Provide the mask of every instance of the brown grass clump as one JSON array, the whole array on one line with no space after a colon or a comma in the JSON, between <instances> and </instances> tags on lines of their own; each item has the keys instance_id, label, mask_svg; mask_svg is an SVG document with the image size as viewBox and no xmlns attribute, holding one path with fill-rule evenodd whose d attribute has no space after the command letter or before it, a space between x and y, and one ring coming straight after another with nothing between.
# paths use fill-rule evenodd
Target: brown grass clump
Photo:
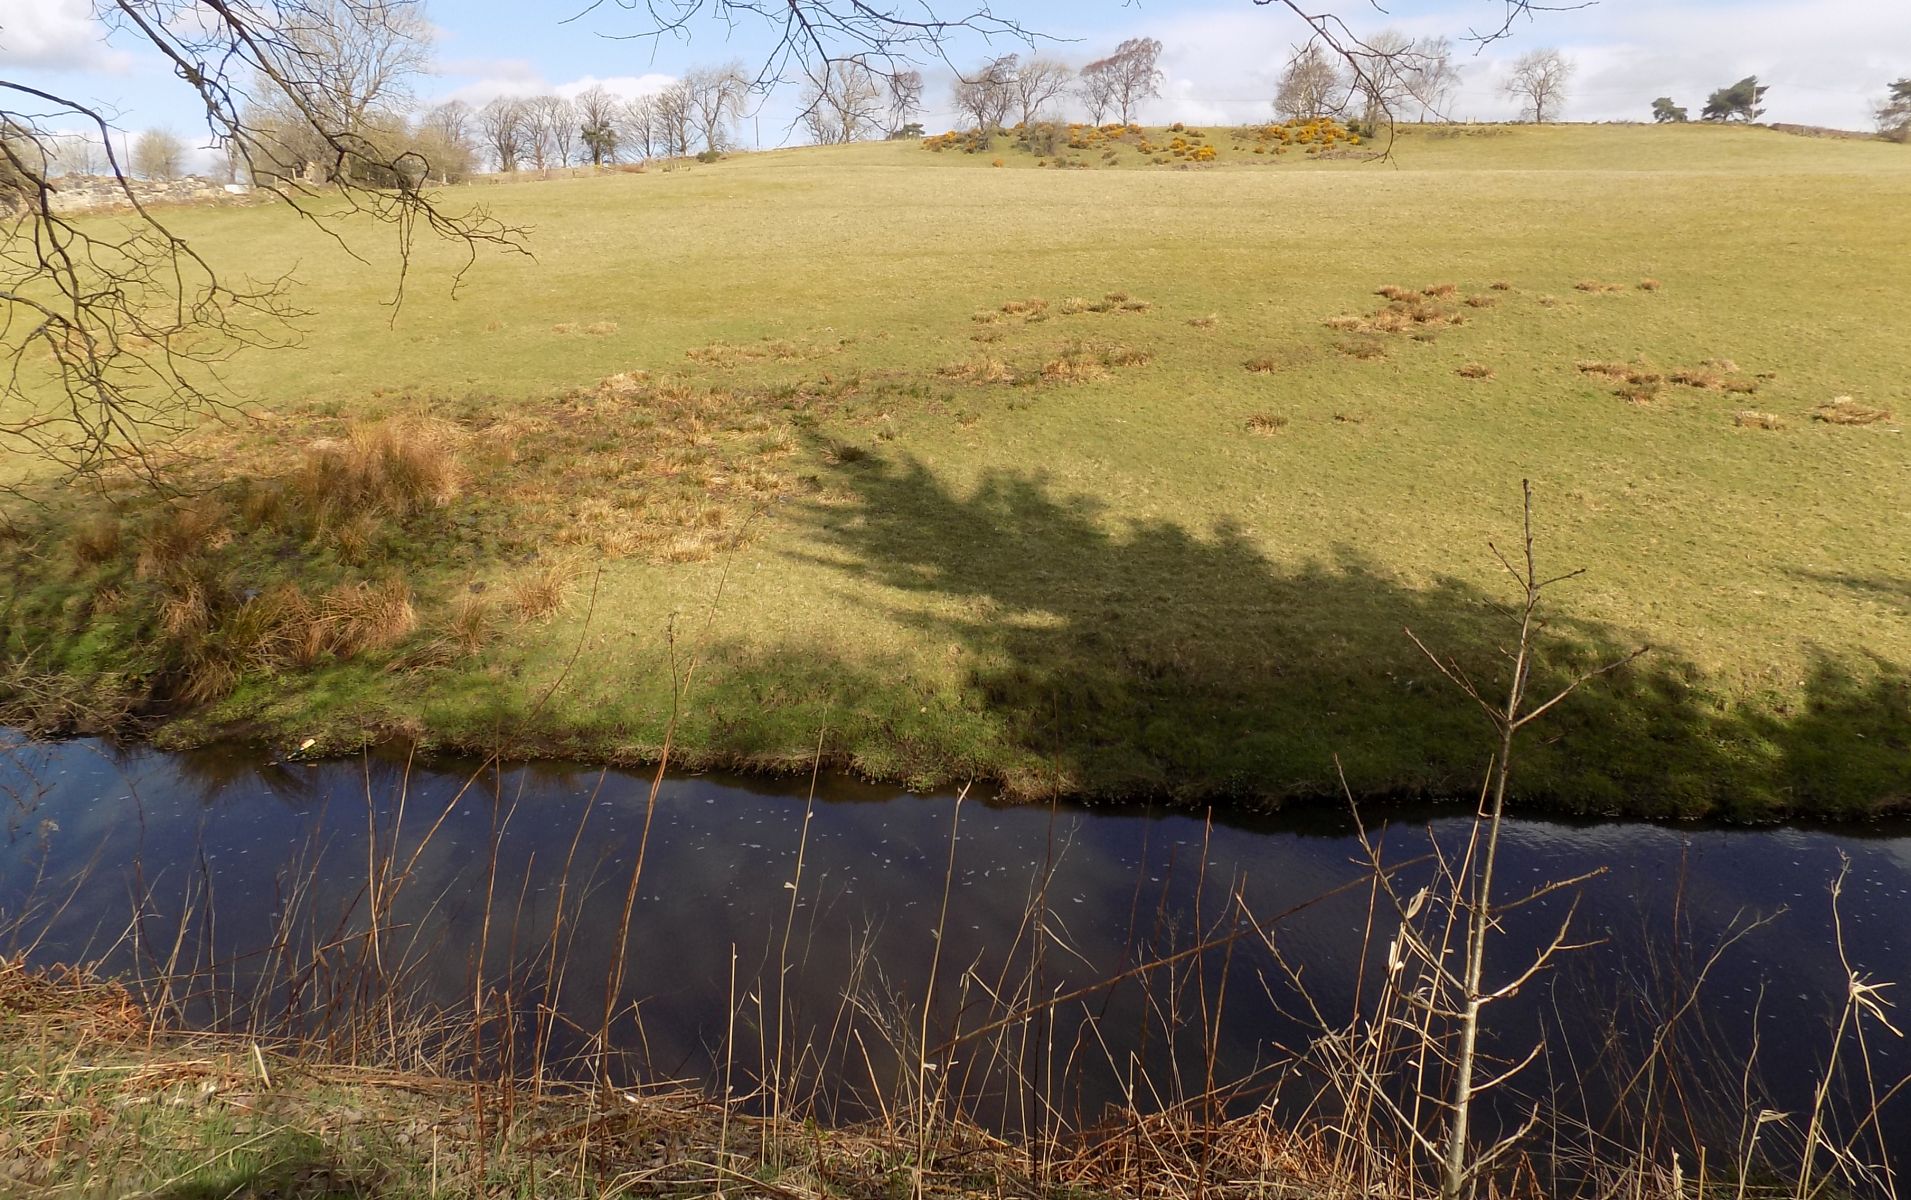
<instances>
[{"instance_id":1,"label":"brown grass clump","mask_svg":"<svg viewBox=\"0 0 1911 1200\"><path fill-rule=\"evenodd\" d=\"M1428 298L1448 298L1456 295L1459 290L1458 285L1451 283L1440 283L1424 288L1422 294Z\"/></svg>"},{"instance_id":2,"label":"brown grass clump","mask_svg":"<svg viewBox=\"0 0 1911 1200\"><path fill-rule=\"evenodd\" d=\"M1580 280L1574 284L1574 288L1579 291L1594 294L1607 294L1619 292L1626 290L1625 285L1594 280Z\"/></svg>"},{"instance_id":3,"label":"brown grass clump","mask_svg":"<svg viewBox=\"0 0 1911 1200\"><path fill-rule=\"evenodd\" d=\"M1715 358L1705 360L1702 364L1705 368L1728 373L1737 373L1740 369L1734 360L1727 358Z\"/></svg>"},{"instance_id":4,"label":"brown grass clump","mask_svg":"<svg viewBox=\"0 0 1911 1200\"><path fill-rule=\"evenodd\" d=\"M140 533L140 545L136 561L136 572L140 578L158 578L172 574L205 551L219 548L231 541L231 534L226 525L228 515L223 504L214 497L203 497L194 501L165 507Z\"/></svg>"},{"instance_id":5,"label":"brown grass clump","mask_svg":"<svg viewBox=\"0 0 1911 1200\"><path fill-rule=\"evenodd\" d=\"M1337 340L1334 347L1336 352L1344 356L1366 361L1385 358L1387 354L1386 346L1378 339L1371 336Z\"/></svg>"},{"instance_id":6,"label":"brown grass clump","mask_svg":"<svg viewBox=\"0 0 1911 1200\"><path fill-rule=\"evenodd\" d=\"M1705 369L1691 369L1671 372L1668 378L1673 383L1697 389L1719 391L1737 394L1751 394L1758 389L1758 382L1753 379L1736 378L1719 372Z\"/></svg>"},{"instance_id":7,"label":"brown grass clump","mask_svg":"<svg viewBox=\"0 0 1911 1200\"><path fill-rule=\"evenodd\" d=\"M993 357L980 356L967 361L946 366L939 371L940 376L976 384L1012 384L1016 378L1014 370L1001 360Z\"/></svg>"},{"instance_id":8,"label":"brown grass clump","mask_svg":"<svg viewBox=\"0 0 1911 1200\"><path fill-rule=\"evenodd\" d=\"M1537 297L1537 301L1541 306L1549 309L1558 307L1560 302L1557 297L1550 294L1543 294Z\"/></svg>"},{"instance_id":9,"label":"brown grass clump","mask_svg":"<svg viewBox=\"0 0 1911 1200\"><path fill-rule=\"evenodd\" d=\"M559 323L551 325L550 330L553 334L564 335L569 335L576 332L577 327L575 323Z\"/></svg>"},{"instance_id":10,"label":"brown grass clump","mask_svg":"<svg viewBox=\"0 0 1911 1200\"><path fill-rule=\"evenodd\" d=\"M409 584L395 578L378 583L362 582L334 587L322 596L316 608L323 648L342 659L362 652L388 650L416 630L418 622Z\"/></svg>"},{"instance_id":11,"label":"brown grass clump","mask_svg":"<svg viewBox=\"0 0 1911 1200\"><path fill-rule=\"evenodd\" d=\"M1287 426L1289 422L1285 415L1257 413L1248 417L1245 423L1246 432L1256 436L1271 437Z\"/></svg>"},{"instance_id":12,"label":"brown grass clump","mask_svg":"<svg viewBox=\"0 0 1911 1200\"><path fill-rule=\"evenodd\" d=\"M583 331L588 335L595 336L606 336L616 333L620 325L614 321L600 321L585 326Z\"/></svg>"},{"instance_id":13,"label":"brown grass clump","mask_svg":"<svg viewBox=\"0 0 1911 1200\"><path fill-rule=\"evenodd\" d=\"M443 506L458 494L463 474L457 452L461 436L455 428L442 421L398 417L352 427L344 439L322 439L309 445L303 465L288 483L291 490L318 528L331 528L366 513L378 513L402 519L428 508Z\"/></svg>"},{"instance_id":14,"label":"brown grass clump","mask_svg":"<svg viewBox=\"0 0 1911 1200\"><path fill-rule=\"evenodd\" d=\"M553 560L531 568L513 580L508 589L508 604L520 622L530 622L548 618L562 610L568 600L575 581L574 572L567 564Z\"/></svg>"},{"instance_id":15,"label":"brown grass clump","mask_svg":"<svg viewBox=\"0 0 1911 1200\"><path fill-rule=\"evenodd\" d=\"M466 590L458 594L453 600L447 622L447 629L451 638L470 655L480 651L493 635L494 629L495 604L485 593Z\"/></svg>"},{"instance_id":16,"label":"brown grass clump","mask_svg":"<svg viewBox=\"0 0 1911 1200\"><path fill-rule=\"evenodd\" d=\"M1012 300L1004 303L999 307L1002 313L1010 315L1023 315L1046 311L1049 306L1045 299L1037 298L1030 298L1022 300Z\"/></svg>"},{"instance_id":17,"label":"brown grass clump","mask_svg":"<svg viewBox=\"0 0 1911 1200\"><path fill-rule=\"evenodd\" d=\"M1662 374L1645 367L1624 363L1593 360L1581 360L1574 365L1580 373L1592 375L1613 382L1620 382L1636 387L1655 388L1666 380Z\"/></svg>"},{"instance_id":18,"label":"brown grass clump","mask_svg":"<svg viewBox=\"0 0 1911 1200\"><path fill-rule=\"evenodd\" d=\"M1785 428L1785 422L1777 415L1749 410L1743 410L1734 414L1734 424L1739 427L1745 427L1777 430Z\"/></svg>"},{"instance_id":19,"label":"brown grass clump","mask_svg":"<svg viewBox=\"0 0 1911 1200\"><path fill-rule=\"evenodd\" d=\"M1418 292L1391 285L1378 291L1389 300L1386 306L1362 317L1344 315L1328 318L1324 323L1330 328L1348 332L1399 334L1466 324L1468 318L1459 306L1447 302L1446 298L1454 293L1444 290L1452 285L1440 285Z\"/></svg>"},{"instance_id":20,"label":"brown grass clump","mask_svg":"<svg viewBox=\"0 0 1911 1200\"><path fill-rule=\"evenodd\" d=\"M1614 394L1635 406L1646 406L1654 402L1661 393L1656 386L1627 386L1616 390Z\"/></svg>"},{"instance_id":21,"label":"brown grass clump","mask_svg":"<svg viewBox=\"0 0 1911 1200\"><path fill-rule=\"evenodd\" d=\"M100 513L81 523L74 532L72 542L74 558L82 565L94 565L108 561L119 552L122 542L122 529L119 520L110 513Z\"/></svg>"},{"instance_id":22,"label":"brown grass clump","mask_svg":"<svg viewBox=\"0 0 1911 1200\"><path fill-rule=\"evenodd\" d=\"M1210 329L1216 327L1220 322L1219 314L1209 314L1204 316L1192 318L1187 322L1190 326L1199 329Z\"/></svg>"},{"instance_id":23,"label":"brown grass clump","mask_svg":"<svg viewBox=\"0 0 1911 1200\"><path fill-rule=\"evenodd\" d=\"M1153 358L1152 352L1123 345L1110 347L1104 350L1101 357L1104 365L1114 368L1124 368L1144 366L1151 362Z\"/></svg>"},{"instance_id":24,"label":"brown grass clump","mask_svg":"<svg viewBox=\"0 0 1911 1200\"><path fill-rule=\"evenodd\" d=\"M1063 315L1078 315L1092 310L1092 303L1084 297L1068 297L1061 301L1058 310Z\"/></svg>"},{"instance_id":25,"label":"brown grass clump","mask_svg":"<svg viewBox=\"0 0 1911 1200\"><path fill-rule=\"evenodd\" d=\"M161 601L158 612L160 626L168 638L179 640L202 636L211 628L212 614L207 590L201 581L189 578L181 581L169 591Z\"/></svg>"},{"instance_id":26,"label":"brown grass clump","mask_svg":"<svg viewBox=\"0 0 1911 1200\"><path fill-rule=\"evenodd\" d=\"M1058 384L1071 384L1096 381L1108 377L1108 368L1095 356L1084 351L1070 350L1044 364L1040 374L1045 381Z\"/></svg>"},{"instance_id":27,"label":"brown grass clump","mask_svg":"<svg viewBox=\"0 0 1911 1200\"><path fill-rule=\"evenodd\" d=\"M1658 292L1663 286L1660 280L1648 277L1640 280L1637 287L1641 290L1649 292Z\"/></svg>"},{"instance_id":28,"label":"brown grass clump","mask_svg":"<svg viewBox=\"0 0 1911 1200\"><path fill-rule=\"evenodd\" d=\"M1510 281L1502 280L1493 281L1489 286L1490 290L1504 292L1512 290L1513 285Z\"/></svg>"},{"instance_id":29,"label":"brown grass clump","mask_svg":"<svg viewBox=\"0 0 1911 1200\"><path fill-rule=\"evenodd\" d=\"M970 335L970 340L984 344L990 344L1000 341L1003 336L1002 330L994 327L985 327L976 331Z\"/></svg>"},{"instance_id":30,"label":"brown grass clump","mask_svg":"<svg viewBox=\"0 0 1911 1200\"><path fill-rule=\"evenodd\" d=\"M1494 372L1484 365L1476 362L1468 362L1457 369L1457 373L1463 378L1471 380L1489 380L1494 378Z\"/></svg>"},{"instance_id":31,"label":"brown grass clump","mask_svg":"<svg viewBox=\"0 0 1911 1200\"><path fill-rule=\"evenodd\" d=\"M1889 410L1863 405L1849 396L1840 396L1828 403L1817 407L1813 414L1814 420L1824 423L1851 426L1864 426L1882 423L1893 419L1893 413Z\"/></svg>"},{"instance_id":32,"label":"brown grass clump","mask_svg":"<svg viewBox=\"0 0 1911 1200\"><path fill-rule=\"evenodd\" d=\"M1276 373L1282 369L1284 364L1275 358L1266 356L1249 359L1243 365L1245 370L1258 374L1271 374Z\"/></svg>"},{"instance_id":33,"label":"brown grass clump","mask_svg":"<svg viewBox=\"0 0 1911 1200\"><path fill-rule=\"evenodd\" d=\"M1420 294L1413 289L1389 284L1376 289L1375 294L1393 302L1406 302L1414 299Z\"/></svg>"},{"instance_id":34,"label":"brown grass clump","mask_svg":"<svg viewBox=\"0 0 1911 1200\"><path fill-rule=\"evenodd\" d=\"M1486 293L1478 293L1467 297L1464 302L1469 307L1477 309L1491 308L1498 303L1497 297Z\"/></svg>"}]
</instances>

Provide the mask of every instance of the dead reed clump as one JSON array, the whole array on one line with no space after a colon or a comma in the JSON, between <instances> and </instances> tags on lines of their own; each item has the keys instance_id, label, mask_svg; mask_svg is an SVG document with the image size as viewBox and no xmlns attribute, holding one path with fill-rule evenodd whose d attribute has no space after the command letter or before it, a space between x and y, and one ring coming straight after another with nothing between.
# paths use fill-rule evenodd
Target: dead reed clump
<instances>
[{"instance_id":1,"label":"dead reed clump","mask_svg":"<svg viewBox=\"0 0 1911 1200\"><path fill-rule=\"evenodd\" d=\"M200 637L209 631L212 623L212 613L207 589L201 581L187 577L174 585L161 600L158 611L160 627L167 637L177 641Z\"/></svg>"},{"instance_id":2,"label":"dead reed clump","mask_svg":"<svg viewBox=\"0 0 1911 1200\"><path fill-rule=\"evenodd\" d=\"M1272 437L1288 425L1289 420L1285 415L1258 413L1248 417L1245 423L1246 432L1256 436Z\"/></svg>"},{"instance_id":3,"label":"dead reed clump","mask_svg":"<svg viewBox=\"0 0 1911 1200\"><path fill-rule=\"evenodd\" d=\"M1734 414L1734 425L1743 428L1757 428L1769 430L1778 430L1786 427L1784 422L1778 415L1750 410L1743 410Z\"/></svg>"},{"instance_id":4,"label":"dead reed clump","mask_svg":"<svg viewBox=\"0 0 1911 1200\"><path fill-rule=\"evenodd\" d=\"M507 602L517 620L524 623L546 619L561 611L567 603L575 582L575 572L568 564L554 559L527 569L509 584Z\"/></svg>"},{"instance_id":5,"label":"dead reed clump","mask_svg":"<svg viewBox=\"0 0 1911 1200\"><path fill-rule=\"evenodd\" d=\"M1894 414L1889 410L1865 405L1848 396L1841 396L1814 409L1813 420L1823 423L1850 426L1868 426L1892 420Z\"/></svg>"},{"instance_id":6,"label":"dead reed clump","mask_svg":"<svg viewBox=\"0 0 1911 1200\"><path fill-rule=\"evenodd\" d=\"M1475 362L1468 362L1457 369L1457 373L1460 377L1471 380L1490 380L1494 378L1494 372L1485 365Z\"/></svg>"}]
</instances>

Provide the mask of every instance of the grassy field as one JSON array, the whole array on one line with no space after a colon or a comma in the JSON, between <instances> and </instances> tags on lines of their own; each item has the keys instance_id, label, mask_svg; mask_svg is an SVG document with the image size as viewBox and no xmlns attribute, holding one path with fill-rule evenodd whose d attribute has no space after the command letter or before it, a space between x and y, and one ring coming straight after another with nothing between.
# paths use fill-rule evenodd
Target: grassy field
<instances>
[{"instance_id":1,"label":"grassy field","mask_svg":"<svg viewBox=\"0 0 1911 1200\"><path fill-rule=\"evenodd\" d=\"M918 785L989 776L1024 794L1158 794L1247 801L1332 794L1336 756L1365 795L1470 793L1485 764L1485 726L1418 656L1402 627L1497 681L1506 582L1487 545L1515 543L1522 477L1536 486L1542 564L1588 574L1555 590L1550 671L1650 642L1651 656L1572 700L1532 738L1521 778L1528 796L1587 811L1742 816L1866 811L1911 796L1911 399L1902 314L1911 310L1911 154L1894 145L1709 127L1405 129L1388 163L1252 155L1253 136L1206 129L1217 161L1197 169L1041 170L1027 150L934 153L913 142L757 154L687 170L467 187L450 194L533 228L534 257L485 257L451 297L449 249L426 249L395 321L389 245L359 229L360 264L274 208L179 212L176 226L230 270L294 270L309 319L300 349L239 358L226 381L254 418L204 432L206 497L162 507L128 493L20 510L7 633L16 697L70 718L134 702L177 740L248 732L323 749L401 730L468 746L629 759L654 756L675 710L683 762L793 767L823 742L833 761Z\"/></svg>"}]
</instances>

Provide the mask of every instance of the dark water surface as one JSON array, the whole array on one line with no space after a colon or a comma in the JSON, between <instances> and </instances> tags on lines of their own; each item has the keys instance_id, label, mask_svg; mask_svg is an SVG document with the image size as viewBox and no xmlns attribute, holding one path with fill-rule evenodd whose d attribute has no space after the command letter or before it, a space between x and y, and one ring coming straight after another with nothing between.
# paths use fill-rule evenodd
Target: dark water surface
<instances>
[{"instance_id":1,"label":"dark water surface","mask_svg":"<svg viewBox=\"0 0 1911 1200\"><path fill-rule=\"evenodd\" d=\"M391 757L319 764L275 763L233 750L181 756L78 742L18 745L3 766L0 917L41 962L99 960L106 969L190 977L205 1020L238 1021L324 1007L330 993L363 991L343 966L366 946L375 880L385 879L379 964L414 1000L458 1009L482 975L490 1008L520 1016L520 1057L543 1013L553 1013L552 1054L577 1053L601 1027L607 983L623 973L611 1038L628 1077L746 1084L768 1072L778 1035L824 1102L865 1103L893 1077L896 1045L913 1046L934 964L931 1044L1013 1013L1030 997L1064 996L1255 917L1331 1019L1348 1015L1358 977L1383 952L1363 943L1369 896L1346 819L1318 814L1207 822L1189 813L1030 808L916 795L826 777L809 805L808 782L672 776L650 809L648 776L537 764L487 773L468 763L409 764ZM1713 950L1750 921L1773 918L1724 951L1682 1026L1684 1088L1725 1108L1803 1109L1827 1057L1848 978L1833 930L1830 885L1850 860L1841 907L1844 954L1864 978L1911 981L1911 828L1733 830L1513 821L1503 850L1503 895L1603 867L1604 876L1520 910L1495 948L1509 966L1578 904L1572 929L1596 946L1567 955L1493 1015L1497 1044L1510 1055L1544 1035L1551 1051L1522 1079L1526 1093L1569 1093L1597 1113L1602 1075L1653 1035ZM1305 1045L1310 1022L1258 935L1044 1009L1012 1046L982 1037L938 1059L1005 1125L1028 1117L1003 1084L1005 1060L1078 1121L1126 1098L1145 1105L1200 1091L1211 1052L1217 1079L1241 1078ZM1464 840L1468 825L1449 813L1431 820L1394 813L1385 838L1398 859ZM1905 1042L1870 1028L1881 1087L1911 1071ZM1887 1106L1881 1127L1900 1152L1911 1147L1911 1102ZM623 915L649 812L649 836L627 926ZM1742 1065L1756 1034L1758 1053L1749 1086ZM945 877L949 918L937 946ZM1274 915L1344 889L1273 924Z\"/></svg>"}]
</instances>

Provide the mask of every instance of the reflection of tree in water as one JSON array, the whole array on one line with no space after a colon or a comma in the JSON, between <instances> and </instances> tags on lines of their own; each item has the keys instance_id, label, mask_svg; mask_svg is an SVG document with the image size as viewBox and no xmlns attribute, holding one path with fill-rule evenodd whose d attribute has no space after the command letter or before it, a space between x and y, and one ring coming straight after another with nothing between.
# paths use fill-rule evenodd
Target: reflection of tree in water
<instances>
[{"instance_id":1,"label":"reflection of tree in water","mask_svg":"<svg viewBox=\"0 0 1911 1200\"><path fill-rule=\"evenodd\" d=\"M1114 520L1094 498L1056 495L1045 475L991 471L963 496L918 461L869 459L838 475L854 502L810 507L805 520L827 551L811 556L831 568L917 598L894 609L896 619L959 648L966 667L964 702L982 711L1011 747L1050 764L1078 788L1107 793L1257 794L1267 779L1290 791L1336 793L1335 755L1359 793L1459 794L1476 787L1488 742L1482 721L1419 657L1402 628L1458 658L1476 679L1496 679L1504 598L1450 577L1417 586L1394 576L1358 548L1343 548L1329 561L1281 562L1225 514L1202 534L1161 519ZM1625 806L1663 812L1754 811L1783 803L1802 807L1911 792L1911 676L1897 663L1820 658L1807 677L1805 705L1777 716L1724 703L1694 664L1663 650L1587 688L1549 716L1521 762L1523 787L1589 810ZM1638 633L1560 613L1571 593L1561 595L1543 642L1543 688L1639 645ZM794 650L753 665L747 646L725 648L727 670L805 672L810 693L881 696L883 675L906 664L808 662Z\"/></svg>"}]
</instances>

